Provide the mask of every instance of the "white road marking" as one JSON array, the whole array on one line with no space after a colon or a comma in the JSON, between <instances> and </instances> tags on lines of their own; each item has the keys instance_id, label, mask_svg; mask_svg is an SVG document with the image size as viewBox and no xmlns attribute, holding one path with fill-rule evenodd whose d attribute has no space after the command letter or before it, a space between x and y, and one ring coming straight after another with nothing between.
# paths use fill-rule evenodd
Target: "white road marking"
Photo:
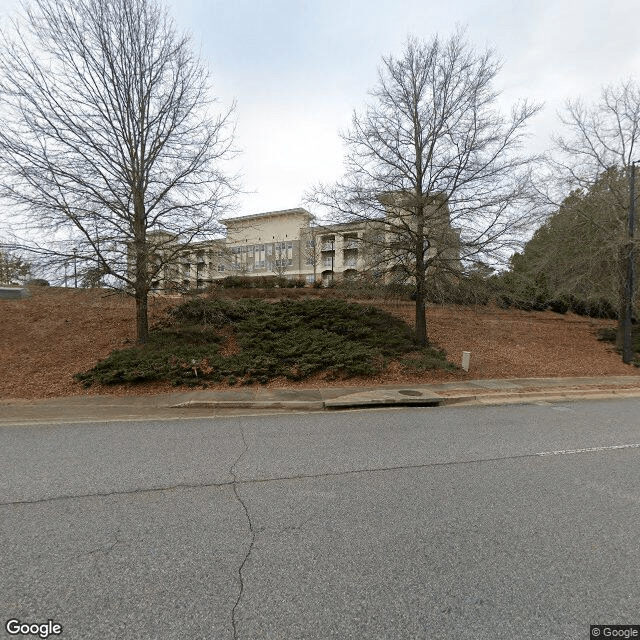
<instances>
[{"instance_id":1,"label":"white road marking","mask_svg":"<svg viewBox=\"0 0 640 640\"><path fill-rule=\"evenodd\" d=\"M640 442L635 444L632 444L586 448L571 450L561 450L537 453L536 455L540 456L561 455L578 454L583 453L614 450L632 448L640 448Z\"/></svg>"}]
</instances>

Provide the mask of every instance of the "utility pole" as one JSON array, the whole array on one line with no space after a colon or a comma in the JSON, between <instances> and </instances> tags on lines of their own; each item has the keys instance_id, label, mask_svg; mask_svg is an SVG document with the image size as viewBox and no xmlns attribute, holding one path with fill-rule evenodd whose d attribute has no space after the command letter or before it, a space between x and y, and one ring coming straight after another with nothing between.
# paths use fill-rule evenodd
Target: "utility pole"
<instances>
[{"instance_id":1,"label":"utility pole","mask_svg":"<svg viewBox=\"0 0 640 640\"><path fill-rule=\"evenodd\" d=\"M73 248L74 260L74 285L76 289L78 288L77 271L77 248Z\"/></svg>"},{"instance_id":2,"label":"utility pole","mask_svg":"<svg viewBox=\"0 0 640 640\"><path fill-rule=\"evenodd\" d=\"M625 299L623 323L623 362L629 364L633 359L634 353L632 335L633 302L635 286L635 259L634 242L635 220L635 161L632 161L630 167L630 184L629 188L630 200L628 216L628 244L626 278L625 287Z\"/></svg>"}]
</instances>

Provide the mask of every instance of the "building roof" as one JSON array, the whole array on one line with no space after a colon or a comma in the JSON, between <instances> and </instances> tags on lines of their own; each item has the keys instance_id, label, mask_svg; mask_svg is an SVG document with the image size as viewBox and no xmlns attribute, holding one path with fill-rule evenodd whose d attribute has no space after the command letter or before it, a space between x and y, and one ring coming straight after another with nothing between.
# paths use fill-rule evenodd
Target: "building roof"
<instances>
[{"instance_id":1,"label":"building roof","mask_svg":"<svg viewBox=\"0 0 640 640\"><path fill-rule=\"evenodd\" d=\"M229 223L235 223L272 217L289 216L293 215L302 216L310 220L314 218L314 216L304 208L293 208L291 209L281 210L248 215L241 216L230 218L220 219L220 222L225 225Z\"/></svg>"}]
</instances>

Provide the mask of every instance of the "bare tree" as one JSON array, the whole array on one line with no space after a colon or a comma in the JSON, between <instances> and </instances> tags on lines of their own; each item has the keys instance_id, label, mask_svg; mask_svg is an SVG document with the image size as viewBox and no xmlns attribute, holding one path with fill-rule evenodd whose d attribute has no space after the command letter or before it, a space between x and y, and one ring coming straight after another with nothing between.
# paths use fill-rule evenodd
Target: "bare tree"
<instances>
[{"instance_id":1,"label":"bare tree","mask_svg":"<svg viewBox=\"0 0 640 640\"><path fill-rule=\"evenodd\" d=\"M640 160L640 87L633 79L619 84L603 88L599 101L592 105L586 105L580 100L569 101L560 118L566 134L554 137L555 152L551 158L551 166L556 179L554 184L561 187L560 194L566 195L567 188L572 189L580 188L589 189L612 168L628 169L634 161ZM628 206L628 184L623 186L614 171L610 174L609 187L624 209Z\"/></svg>"},{"instance_id":2,"label":"bare tree","mask_svg":"<svg viewBox=\"0 0 640 640\"><path fill-rule=\"evenodd\" d=\"M286 275L293 263L292 254L293 256L293 242L281 238L274 241L273 246L273 252L268 259L268 268L280 279L284 279Z\"/></svg>"},{"instance_id":3,"label":"bare tree","mask_svg":"<svg viewBox=\"0 0 640 640\"><path fill-rule=\"evenodd\" d=\"M410 38L401 57L383 57L377 86L370 92L372 100L362 113L354 113L350 130L342 135L346 148L346 176L334 186L319 186L308 197L309 201L328 210L333 218L348 221L364 221L368 228L365 235L378 267L416 285L416 332L420 344L428 344L425 311L426 275L435 271L457 277L463 265L476 260L488 261L488 256L507 256L533 204L529 200L529 169L532 159L521 154L525 124L539 109L526 101L514 106L508 118L497 110L498 92L491 86L501 66L492 51L475 51L460 30L446 41L436 37L427 43Z\"/></svg>"},{"instance_id":4,"label":"bare tree","mask_svg":"<svg viewBox=\"0 0 640 640\"><path fill-rule=\"evenodd\" d=\"M8 284L23 283L31 277L32 273L32 265L22 257L5 250L0 250L0 284Z\"/></svg>"},{"instance_id":5,"label":"bare tree","mask_svg":"<svg viewBox=\"0 0 640 640\"><path fill-rule=\"evenodd\" d=\"M232 153L231 108L214 115L214 101L208 94L208 75L186 36L178 34L166 11L153 0L32 0L10 34L3 34L0 53L0 94L3 104L3 126L0 130L0 170L3 175L1 196L23 213L24 227L14 231L19 245L60 265L73 259L83 273L104 273L104 280L125 288L136 297L137 340L144 343L148 334L147 301L152 282L165 265L175 262L184 247L218 229L216 219L229 206L235 183L223 172L221 163Z\"/></svg>"},{"instance_id":6,"label":"bare tree","mask_svg":"<svg viewBox=\"0 0 640 640\"><path fill-rule=\"evenodd\" d=\"M635 237L633 217L630 213L631 193L635 192L634 163L640 161L640 87L633 79L616 85L603 88L599 101L589 107L579 100L569 101L561 120L567 133L555 138L555 151L550 160L551 170L560 193L578 189L585 194L593 192L595 187L606 190L609 203L605 210L600 208L591 215L585 211L589 224L598 226L602 234L608 233L614 245L595 247L596 252L608 251L618 255L619 263L618 276L619 280L620 320L618 330L618 344L625 346L623 356L625 362L631 361L631 322L635 292Z\"/></svg>"},{"instance_id":7,"label":"bare tree","mask_svg":"<svg viewBox=\"0 0 640 640\"><path fill-rule=\"evenodd\" d=\"M302 263L302 267L313 267L313 282L315 283L318 279L318 269L321 257L319 249L320 235L320 229L313 221L309 228L302 231L300 235L299 248Z\"/></svg>"}]
</instances>

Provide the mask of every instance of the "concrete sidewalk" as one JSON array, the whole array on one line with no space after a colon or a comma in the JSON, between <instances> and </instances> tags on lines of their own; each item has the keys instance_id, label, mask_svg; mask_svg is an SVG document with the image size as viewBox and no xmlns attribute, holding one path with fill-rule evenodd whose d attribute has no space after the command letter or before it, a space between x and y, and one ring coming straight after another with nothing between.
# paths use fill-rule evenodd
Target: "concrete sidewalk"
<instances>
[{"instance_id":1,"label":"concrete sidewalk","mask_svg":"<svg viewBox=\"0 0 640 640\"><path fill-rule=\"evenodd\" d=\"M456 404L499 404L570 400L587 398L598 399L614 397L640 397L640 376L604 376L573 378L537 378L459 381L440 384L373 387L338 387L314 389L279 389L247 388L219 391L197 390L147 396L78 396L41 400L0 400L0 425L30 422L44 423L54 421L96 421L138 419L169 419L255 412L312 411L399 406L436 406Z\"/></svg>"}]
</instances>

